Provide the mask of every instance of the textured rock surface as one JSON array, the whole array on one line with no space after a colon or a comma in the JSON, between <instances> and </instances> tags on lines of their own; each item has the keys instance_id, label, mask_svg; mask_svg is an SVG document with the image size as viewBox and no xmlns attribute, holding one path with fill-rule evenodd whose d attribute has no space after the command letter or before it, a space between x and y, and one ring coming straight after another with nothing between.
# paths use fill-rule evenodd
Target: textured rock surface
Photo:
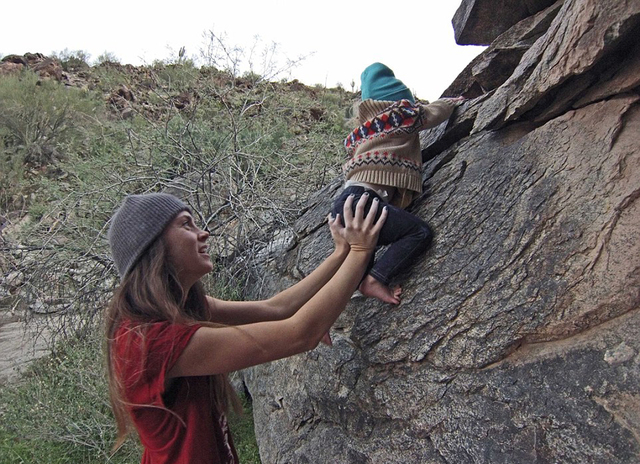
<instances>
[{"instance_id":1,"label":"textured rock surface","mask_svg":"<svg viewBox=\"0 0 640 464\"><path fill-rule=\"evenodd\" d=\"M502 33L521 20L551 5L556 0L463 0L452 21L454 29L456 42L461 45L488 45Z\"/></svg>"},{"instance_id":2,"label":"textured rock surface","mask_svg":"<svg viewBox=\"0 0 640 464\"><path fill-rule=\"evenodd\" d=\"M334 345L246 371L243 376L253 398L257 433L263 462L268 463L515 463L636 463L640 461L640 109L638 86L640 1L566 0L545 32L527 50L509 78L495 89L462 106L447 125L423 134L426 192L412 210L433 225L437 238L427 255L403 277L404 301L396 307L355 296L333 329ZM299 218L297 245L264 261L256 296L274 293L309 272L329 253L331 241L324 219L339 181L311 200L309 209Z\"/></svg>"},{"instance_id":3,"label":"textured rock surface","mask_svg":"<svg viewBox=\"0 0 640 464\"><path fill-rule=\"evenodd\" d=\"M6 55L0 62L0 75L9 74L15 74L19 73L26 68L30 68L42 79L48 78L60 81L66 80L66 76L59 62L52 58L48 58L41 54L28 53L23 56L15 55Z\"/></svg>"},{"instance_id":4,"label":"textured rock surface","mask_svg":"<svg viewBox=\"0 0 640 464\"><path fill-rule=\"evenodd\" d=\"M473 131L499 128L505 124L523 118L527 112L526 119L542 120L557 115L573 100L598 81L603 74L607 75L612 67L616 67L629 56L629 51L637 41L640 30L640 0L624 2L585 0L566 0L546 33L530 47L509 79L497 89L493 95L480 106Z\"/></svg>"},{"instance_id":5,"label":"textured rock surface","mask_svg":"<svg viewBox=\"0 0 640 464\"><path fill-rule=\"evenodd\" d=\"M462 95L468 98L475 98L502 85L512 74L524 54L547 30L551 22L557 14L563 2L559 1L535 15L527 17L500 35L491 43L490 47L472 61L443 93L443 96L454 96Z\"/></svg>"}]
</instances>

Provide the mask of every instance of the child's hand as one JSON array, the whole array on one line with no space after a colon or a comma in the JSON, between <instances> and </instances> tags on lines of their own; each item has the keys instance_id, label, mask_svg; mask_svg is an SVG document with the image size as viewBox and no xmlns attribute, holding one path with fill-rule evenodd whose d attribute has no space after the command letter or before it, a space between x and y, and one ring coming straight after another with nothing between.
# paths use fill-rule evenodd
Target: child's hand
<instances>
[{"instance_id":1,"label":"child's hand","mask_svg":"<svg viewBox=\"0 0 640 464\"><path fill-rule=\"evenodd\" d=\"M444 97L443 100L449 101L456 104L459 104L465 101L466 99L466 98L462 96L457 96L459 97Z\"/></svg>"},{"instance_id":2,"label":"child's hand","mask_svg":"<svg viewBox=\"0 0 640 464\"><path fill-rule=\"evenodd\" d=\"M349 245L352 251L371 251L375 248L378 236L387 216L387 209L384 208L378 220L374 220L379 206L379 200L375 197L366 216L364 211L369 196L366 192L360 198L356 206L354 215L353 208L354 195L350 195L345 202L343 210L345 226L339 229L338 233Z\"/></svg>"}]
</instances>

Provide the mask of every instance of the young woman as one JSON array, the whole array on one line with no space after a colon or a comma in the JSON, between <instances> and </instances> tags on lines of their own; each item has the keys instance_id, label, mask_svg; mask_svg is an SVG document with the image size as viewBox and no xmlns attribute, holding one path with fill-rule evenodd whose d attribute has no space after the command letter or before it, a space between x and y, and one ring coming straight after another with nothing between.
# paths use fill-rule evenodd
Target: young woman
<instances>
[{"instance_id":1,"label":"young woman","mask_svg":"<svg viewBox=\"0 0 640 464\"><path fill-rule=\"evenodd\" d=\"M238 404L225 375L230 372L314 349L342 311L361 280L387 214L385 208L375 221L379 201L375 200L365 214L366 194L353 207L353 196L346 200L341 221L338 215L328 221L336 249L317 269L295 285L267 300L259 301L224 301L205 295L200 279L214 268L207 252L208 233L197 227L187 206L171 194L128 195L112 219L108 235L113 257L122 281L107 310L106 329L111 401L118 427L118 446L134 426L144 447L142 463L237 463L238 459L227 427L226 412Z\"/></svg>"}]
</instances>

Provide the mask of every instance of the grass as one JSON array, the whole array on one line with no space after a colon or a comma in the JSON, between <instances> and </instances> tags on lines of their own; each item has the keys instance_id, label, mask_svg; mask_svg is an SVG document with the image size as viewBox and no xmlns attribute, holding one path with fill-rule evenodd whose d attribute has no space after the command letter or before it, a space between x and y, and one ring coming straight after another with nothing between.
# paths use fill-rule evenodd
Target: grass
<instances>
[{"instance_id":1,"label":"grass","mask_svg":"<svg viewBox=\"0 0 640 464\"><path fill-rule=\"evenodd\" d=\"M0 430L0 458L4 464L17 464L43 462L47 462L51 464L60 464L69 462L63 445L55 442L39 442L38 446L34 446L35 440L21 440L9 433L4 428ZM43 456L46 456L46 461L41 460Z\"/></svg>"},{"instance_id":2,"label":"grass","mask_svg":"<svg viewBox=\"0 0 640 464\"><path fill-rule=\"evenodd\" d=\"M129 444L111 459L110 449L115 437L115 427L108 402L107 385L102 362L101 338L96 330L93 335L82 340L68 341L53 354L32 363L18 382L0 386L0 412L2 419L0 429L0 462L9 464L37 462L58 463L97 463L110 462L117 463L136 462L139 451L136 445Z\"/></svg>"},{"instance_id":3,"label":"grass","mask_svg":"<svg viewBox=\"0 0 640 464\"><path fill-rule=\"evenodd\" d=\"M244 414L237 416L235 415L230 418L230 427L235 446L238 454L239 460L242 464L260 464L260 457L254 431L254 424L252 410L252 404L248 398L244 397L242 399Z\"/></svg>"}]
</instances>

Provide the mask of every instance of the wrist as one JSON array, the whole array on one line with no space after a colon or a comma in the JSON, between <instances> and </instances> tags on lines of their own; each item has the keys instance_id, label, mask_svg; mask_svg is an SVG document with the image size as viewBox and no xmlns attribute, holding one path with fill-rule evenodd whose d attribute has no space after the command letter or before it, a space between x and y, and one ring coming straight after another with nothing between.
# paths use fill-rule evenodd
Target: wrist
<instances>
[{"instance_id":1,"label":"wrist","mask_svg":"<svg viewBox=\"0 0 640 464\"><path fill-rule=\"evenodd\" d=\"M372 253L375 249L375 247L369 247L355 244L350 246L350 253L368 253L366 254Z\"/></svg>"},{"instance_id":2,"label":"wrist","mask_svg":"<svg viewBox=\"0 0 640 464\"><path fill-rule=\"evenodd\" d=\"M349 253L351 246L347 243L339 243L335 245L334 253L340 256L345 256Z\"/></svg>"}]
</instances>

